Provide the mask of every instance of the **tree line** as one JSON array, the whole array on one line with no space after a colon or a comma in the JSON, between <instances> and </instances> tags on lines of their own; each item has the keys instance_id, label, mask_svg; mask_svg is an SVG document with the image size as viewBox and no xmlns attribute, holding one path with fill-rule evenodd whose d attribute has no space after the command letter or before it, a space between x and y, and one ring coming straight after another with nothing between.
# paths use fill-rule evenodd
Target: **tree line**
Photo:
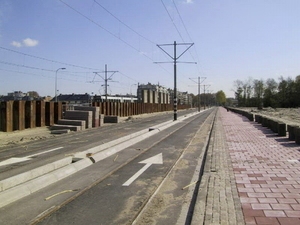
<instances>
[{"instance_id":1,"label":"tree line","mask_svg":"<svg viewBox=\"0 0 300 225\"><path fill-rule=\"evenodd\" d=\"M277 81L272 78L265 80L259 79L261 80L249 78L243 81L239 80L234 80L235 93L235 97L238 103L238 107L256 107L260 108L264 107L281 108L287 108L300 107L300 74L294 79L290 78L292 77L285 78L281 76Z\"/></svg>"}]
</instances>

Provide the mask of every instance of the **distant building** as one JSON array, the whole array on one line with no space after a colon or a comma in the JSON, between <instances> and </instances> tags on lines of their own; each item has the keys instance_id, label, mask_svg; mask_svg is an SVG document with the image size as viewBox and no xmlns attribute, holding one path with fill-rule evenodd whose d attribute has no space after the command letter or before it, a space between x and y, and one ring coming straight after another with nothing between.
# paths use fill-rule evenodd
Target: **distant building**
<instances>
[{"instance_id":1,"label":"distant building","mask_svg":"<svg viewBox=\"0 0 300 225\"><path fill-rule=\"evenodd\" d=\"M102 95L104 96L99 96L95 95L93 101L98 102L106 102L107 99L107 102L122 102L120 103L126 102L130 102L132 103L137 102L137 97L132 95L120 95L108 96Z\"/></svg>"},{"instance_id":2,"label":"distant building","mask_svg":"<svg viewBox=\"0 0 300 225\"><path fill-rule=\"evenodd\" d=\"M36 98L31 97L27 94L29 93L24 93L21 91L13 91L15 92L8 93L7 96L0 96L0 101L26 101L41 100L41 98L40 97Z\"/></svg>"},{"instance_id":3,"label":"distant building","mask_svg":"<svg viewBox=\"0 0 300 225\"><path fill-rule=\"evenodd\" d=\"M170 104L170 96L169 92L166 88L159 85L156 85L149 83L145 85L144 84L138 85L137 94L138 102L147 103L153 103L166 104Z\"/></svg>"},{"instance_id":4,"label":"distant building","mask_svg":"<svg viewBox=\"0 0 300 225\"><path fill-rule=\"evenodd\" d=\"M177 91L177 104L180 105L192 105L192 95L187 92L183 92ZM173 103L174 99L174 91L171 89L169 89L171 102Z\"/></svg>"},{"instance_id":5,"label":"distant building","mask_svg":"<svg viewBox=\"0 0 300 225\"><path fill-rule=\"evenodd\" d=\"M72 93L74 94L61 94L57 96L57 101L60 102L64 102L73 105L86 105L91 103L93 99L94 98L90 95L86 93L84 94L76 94ZM54 98L53 97L51 101L55 101L55 96Z\"/></svg>"}]
</instances>

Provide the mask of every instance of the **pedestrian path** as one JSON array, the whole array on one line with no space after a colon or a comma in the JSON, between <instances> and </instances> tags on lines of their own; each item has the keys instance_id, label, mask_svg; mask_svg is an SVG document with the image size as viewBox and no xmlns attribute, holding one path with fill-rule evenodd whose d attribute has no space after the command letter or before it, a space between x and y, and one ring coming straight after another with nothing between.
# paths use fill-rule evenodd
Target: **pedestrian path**
<instances>
[{"instance_id":1,"label":"pedestrian path","mask_svg":"<svg viewBox=\"0 0 300 225\"><path fill-rule=\"evenodd\" d=\"M234 176L231 182L236 184L237 191L241 205L244 218L245 224L252 224L293 225L300 224L300 146L294 142L290 142L287 137L279 137L268 129L263 127L255 122L251 122L246 118L238 114L232 112L228 112L223 108L219 108L217 123L221 121L223 129L217 129L215 135L221 135L220 132L224 132L224 144L223 148L228 150L230 157L229 162L234 173ZM212 193L212 190L207 191Z\"/></svg>"},{"instance_id":2,"label":"pedestrian path","mask_svg":"<svg viewBox=\"0 0 300 225\"><path fill-rule=\"evenodd\" d=\"M241 225L245 224L243 215L242 208L237 190L229 152L225 140L225 133L222 124L222 119L223 111L219 110L217 113L211 136L210 142L207 151L204 169L193 214L192 225L196 225L203 224L208 225L212 224L219 225L217 224L228 225Z\"/></svg>"}]
</instances>

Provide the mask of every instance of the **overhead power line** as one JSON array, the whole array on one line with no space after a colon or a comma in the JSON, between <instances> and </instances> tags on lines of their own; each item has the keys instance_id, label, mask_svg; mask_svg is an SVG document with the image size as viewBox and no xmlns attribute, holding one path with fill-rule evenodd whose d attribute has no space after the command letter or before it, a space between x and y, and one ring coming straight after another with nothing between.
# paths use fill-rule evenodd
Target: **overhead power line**
<instances>
[{"instance_id":1,"label":"overhead power line","mask_svg":"<svg viewBox=\"0 0 300 225\"><path fill-rule=\"evenodd\" d=\"M82 66L72 64L68 63L66 63L50 59L49 59L42 57L32 55L24 53L10 49L6 48L0 46L0 49L12 52L18 54L23 55L29 57L38 59L50 62L55 63L61 64L74 67L85 69L92 70L98 70L98 69Z\"/></svg>"},{"instance_id":2,"label":"overhead power line","mask_svg":"<svg viewBox=\"0 0 300 225\"><path fill-rule=\"evenodd\" d=\"M51 76L47 76L43 74L36 74L23 72L12 70L2 69L0 68L1 71L9 72L13 73L24 74L32 76L36 76L48 78L52 79L55 77ZM75 80L64 78L60 78L58 79L64 80L76 82L80 82L82 81Z\"/></svg>"},{"instance_id":3,"label":"overhead power line","mask_svg":"<svg viewBox=\"0 0 300 225\"><path fill-rule=\"evenodd\" d=\"M162 5L163 3L164 8L173 24L177 32L181 38L182 41L185 42L180 32L171 16L164 2L162 1L164 0L161 0Z\"/></svg>"},{"instance_id":4,"label":"overhead power line","mask_svg":"<svg viewBox=\"0 0 300 225\"><path fill-rule=\"evenodd\" d=\"M111 35L122 42L126 45L153 62L154 62L154 60L146 54L145 54L137 48L131 44L119 37L115 34L110 31L106 28L99 24L89 17L85 15L73 7L62 0L58 0L75 12L86 19ZM168 73L171 74L171 73L161 66L160 67Z\"/></svg>"},{"instance_id":5,"label":"overhead power line","mask_svg":"<svg viewBox=\"0 0 300 225\"><path fill-rule=\"evenodd\" d=\"M98 2L95 0L94 1L95 3L108 13L122 24L136 34L140 37L146 40L151 43L156 45L156 43L155 43L149 39L139 33L128 25L126 24L112 13L102 5Z\"/></svg>"}]
</instances>

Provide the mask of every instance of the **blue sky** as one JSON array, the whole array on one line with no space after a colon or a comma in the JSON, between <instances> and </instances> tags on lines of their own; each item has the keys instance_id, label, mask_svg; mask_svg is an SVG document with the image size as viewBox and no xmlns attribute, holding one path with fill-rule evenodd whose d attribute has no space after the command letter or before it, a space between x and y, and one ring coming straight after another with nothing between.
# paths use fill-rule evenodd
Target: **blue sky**
<instances>
[{"instance_id":1,"label":"blue sky","mask_svg":"<svg viewBox=\"0 0 300 225\"><path fill-rule=\"evenodd\" d=\"M249 78L266 80L273 77L276 81L280 76L294 78L300 74L300 27L299 18L300 0L126 0L27 0L0 0L0 76L1 80L0 95L15 91L36 91L43 96L54 96L56 71L59 67L67 69L58 71L58 93L85 93L104 94L103 72L106 63L109 71L120 71L113 75L108 90L108 94L117 94L136 93L137 84L158 83L168 88L173 88L173 63L156 64L155 62L172 62L170 58L156 46L156 44L195 43L178 61L185 62L197 62L197 64L187 63L179 63L177 67L177 85L179 90L197 94L197 85L189 78L206 77L203 83L209 91L216 92L223 89L227 97L234 97L234 80L245 80ZM177 47L177 54L184 52L186 45ZM172 55L173 51L172 45L163 48ZM96 76L94 72L100 72Z\"/></svg>"}]
</instances>

